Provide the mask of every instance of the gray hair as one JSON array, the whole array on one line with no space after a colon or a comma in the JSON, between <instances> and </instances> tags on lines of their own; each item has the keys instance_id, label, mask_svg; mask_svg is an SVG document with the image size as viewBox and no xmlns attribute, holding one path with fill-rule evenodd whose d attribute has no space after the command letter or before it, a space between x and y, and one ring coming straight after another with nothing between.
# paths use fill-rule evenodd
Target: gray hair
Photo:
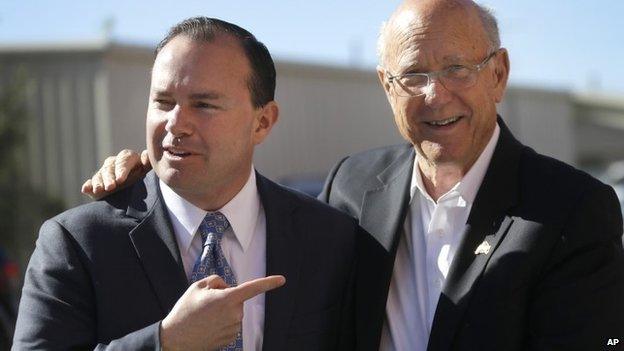
<instances>
[{"instance_id":1,"label":"gray hair","mask_svg":"<svg viewBox=\"0 0 624 351\"><path fill-rule=\"evenodd\" d=\"M491 47L495 50L501 48L501 43L498 24L496 17L494 15L494 10L489 7L475 3L477 12L486 33L490 42Z\"/></svg>"},{"instance_id":2,"label":"gray hair","mask_svg":"<svg viewBox=\"0 0 624 351\"><path fill-rule=\"evenodd\" d=\"M485 32L488 38L492 51L500 48L501 44L498 23L494 13L493 9L477 3L474 3L476 10ZM377 43L377 53L379 62L383 67L385 56L385 50L387 38L386 38L388 30L388 21L384 21L381 25Z\"/></svg>"}]
</instances>

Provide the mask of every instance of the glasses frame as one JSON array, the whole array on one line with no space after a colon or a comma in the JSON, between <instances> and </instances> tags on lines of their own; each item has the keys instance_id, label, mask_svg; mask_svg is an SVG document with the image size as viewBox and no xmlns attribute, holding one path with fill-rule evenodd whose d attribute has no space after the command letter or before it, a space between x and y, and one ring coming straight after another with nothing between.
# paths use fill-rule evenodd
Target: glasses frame
<instances>
[{"instance_id":1,"label":"glasses frame","mask_svg":"<svg viewBox=\"0 0 624 351\"><path fill-rule=\"evenodd\" d=\"M471 74L478 74L498 52L499 52L503 49L499 48L488 54L479 64L473 65L453 65L442 70L424 73L408 73L393 75L388 71L386 71L388 81L393 87L398 96L420 96L425 95L425 92L415 93L408 89L403 88L402 83L401 85L402 90L408 95L401 95L398 91L397 87L400 83L399 80L408 77L413 77L422 76L427 77L427 83L419 90L423 90L431 85L433 79L446 74L459 66L467 69L471 71ZM471 85L465 88L470 88L475 84Z\"/></svg>"}]
</instances>

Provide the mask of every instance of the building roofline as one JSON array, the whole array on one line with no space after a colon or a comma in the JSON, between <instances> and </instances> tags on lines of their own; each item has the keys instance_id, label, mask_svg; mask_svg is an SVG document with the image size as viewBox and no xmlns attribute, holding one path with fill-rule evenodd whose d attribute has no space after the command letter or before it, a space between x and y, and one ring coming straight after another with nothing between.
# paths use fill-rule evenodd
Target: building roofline
<instances>
[{"instance_id":1,"label":"building roofline","mask_svg":"<svg viewBox=\"0 0 624 351\"><path fill-rule=\"evenodd\" d=\"M9 54L14 55L35 53L40 54L96 53L110 51L120 53L147 54L153 54L156 44L126 42L113 39L99 38L101 39L40 42L0 42L0 54ZM295 72L299 75L308 76L312 78L363 79L367 80L377 79L374 67L357 67L332 63L324 63L286 58L276 58L275 63L279 72L285 76ZM579 93L563 87L546 87L512 81L509 85L509 89L517 93L528 92L534 93L538 92L563 96L571 94L575 103L582 105L588 105L607 106L614 109L624 110L624 100L621 95L602 93Z\"/></svg>"},{"instance_id":2,"label":"building roofline","mask_svg":"<svg viewBox=\"0 0 624 351\"><path fill-rule=\"evenodd\" d=\"M83 40L79 41L70 41L48 42L0 42L0 52L5 53L19 54L22 53L44 53L83 52L102 51L107 48L110 44L107 40Z\"/></svg>"},{"instance_id":3,"label":"building roofline","mask_svg":"<svg viewBox=\"0 0 624 351\"><path fill-rule=\"evenodd\" d=\"M605 93L574 93L574 99L577 104L585 105L598 106L624 111L624 99L622 95L611 94Z\"/></svg>"}]
</instances>

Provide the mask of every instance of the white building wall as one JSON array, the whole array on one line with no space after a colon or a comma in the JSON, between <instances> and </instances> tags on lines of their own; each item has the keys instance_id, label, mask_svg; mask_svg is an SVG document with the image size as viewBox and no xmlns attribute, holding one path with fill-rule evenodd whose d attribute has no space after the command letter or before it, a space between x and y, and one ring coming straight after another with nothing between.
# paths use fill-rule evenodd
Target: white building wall
<instances>
[{"instance_id":1,"label":"white building wall","mask_svg":"<svg viewBox=\"0 0 624 351\"><path fill-rule=\"evenodd\" d=\"M602 165L615 160L624 160L624 99L614 97L610 97L585 95L585 96L575 96L575 111L574 118L576 127L573 135L579 145L578 150L578 157L581 162L590 166Z\"/></svg>"},{"instance_id":2,"label":"white building wall","mask_svg":"<svg viewBox=\"0 0 624 351\"><path fill-rule=\"evenodd\" d=\"M276 99L281 107L280 120L267 140L257 150L255 160L256 167L265 174L276 179L294 175L317 176L324 177L332 166L344 156L373 147L399 143L403 141L396 130L390 109L375 72L276 62L278 77Z\"/></svg>"},{"instance_id":3,"label":"white building wall","mask_svg":"<svg viewBox=\"0 0 624 351\"><path fill-rule=\"evenodd\" d=\"M105 52L104 61L105 70L108 78L109 88L107 92L109 127L111 131L110 143L111 151L100 153L98 162L102 162L105 157L117 152L122 148L129 148L135 150L145 150L145 122L149 91L151 68L154 56L151 50L139 49L128 47L113 47Z\"/></svg>"},{"instance_id":4,"label":"white building wall","mask_svg":"<svg viewBox=\"0 0 624 351\"><path fill-rule=\"evenodd\" d=\"M550 91L532 88L511 87L507 92L502 104L498 108L499 112L517 138L525 144L530 146L538 152L558 159L573 165L577 164L576 153L576 145L574 136L574 121L572 117L574 113L573 101L570 94L564 92Z\"/></svg>"}]
</instances>

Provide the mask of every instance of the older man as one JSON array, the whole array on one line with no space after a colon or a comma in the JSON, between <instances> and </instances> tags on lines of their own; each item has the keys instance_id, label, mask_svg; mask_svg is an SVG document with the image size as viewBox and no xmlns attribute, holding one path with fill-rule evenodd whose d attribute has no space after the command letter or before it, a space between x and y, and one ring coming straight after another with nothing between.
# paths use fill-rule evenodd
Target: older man
<instances>
[{"instance_id":1,"label":"older man","mask_svg":"<svg viewBox=\"0 0 624 351\"><path fill-rule=\"evenodd\" d=\"M572 167L538 154L516 141L497 114L496 105L504 96L509 70L508 52L501 47L496 22L489 12L469 1L407 1L398 8L381 32L378 74L392 108L398 129L409 145L377 149L346 158L331 171L321 198L334 206L359 218L361 224L381 246L378 260L363 261L363 269L379 279L380 287L361 294L360 304L375 307L358 309L375 323L358 327L358 335L367 336L359 345L381 344L383 350L586 350L606 348L608 340L624 332L624 256L621 243L622 221L614 190Z\"/></svg>"},{"instance_id":2,"label":"older man","mask_svg":"<svg viewBox=\"0 0 624 351\"><path fill-rule=\"evenodd\" d=\"M73 350L77 349L144 350L346 350L353 348L353 315L352 299L357 225L353 219L318 201L280 187L254 171L252 161L254 147L265 139L278 118L278 107L274 101L275 71L269 51L251 33L233 24L200 16L178 23L158 46L153 69L146 123L148 154L154 170L141 181L106 199L72 209L44 223L27 271L13 345L15 350ZM284 288L262 294L283 284ZM263 278L267 274L281 275Z\"/></svg>"},{"instance_id":3,"label":"older man","mask_svg":"<svg viewBox=\"0 0 624 351\"><path fill-rule=\"evenodd\" d=\"M574 168L536 153L516 140L497 114L496 105L504 97L509 71L508 52L501 47L496 21L488 11L469 0L415 0L402 3L381 30L379 78L392 108L398 129L409 144L372 150L343 159L329 174L321 199L355 217L370 235L358 253L362 255L357 280L357 345L360 350L586 350L609 349L609 340L622 337L624 329L624 255L621 242L622 222L619 205L612 189ZM114 187L113 167L105 167L92 181ZM127 173L123 167L117 167L122 179Z\"/></svg>"}]
</instances>

